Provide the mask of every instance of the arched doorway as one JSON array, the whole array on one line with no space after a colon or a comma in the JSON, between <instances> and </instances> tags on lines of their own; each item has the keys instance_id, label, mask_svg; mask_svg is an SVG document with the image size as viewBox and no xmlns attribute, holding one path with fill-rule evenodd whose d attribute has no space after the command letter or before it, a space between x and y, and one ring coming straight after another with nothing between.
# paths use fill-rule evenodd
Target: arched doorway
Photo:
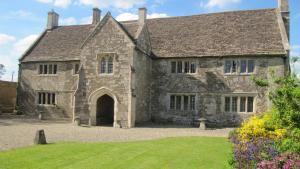
<instances>
[{"instance_id":1,"label":"arched doorway","mask_svg":"<svg viewBox=\"0 0 300 169\"><path fill-rule=\"evenodd\" d=\"M111 96L104 94L106 95L101 96L97 101L96 118L96 125L106 125L113 126L114 118L114 99L110 97Z\"/></svg>"}]
</instances>

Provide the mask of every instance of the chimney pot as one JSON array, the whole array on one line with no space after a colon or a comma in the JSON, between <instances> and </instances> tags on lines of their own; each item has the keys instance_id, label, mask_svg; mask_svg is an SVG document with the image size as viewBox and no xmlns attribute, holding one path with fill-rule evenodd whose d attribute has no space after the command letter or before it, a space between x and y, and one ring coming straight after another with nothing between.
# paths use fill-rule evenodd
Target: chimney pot
<instances>
[{"instance_id":1,"label":"chimney pot","mask_svg":"<svg viewBox=\"0 0 300 169\"><path fill-rule=\"evenodd\" d=\"M278 0L278 8L279 8L281 12L288 12L289 11L289 7L288 0Z\"/></svg>"},{"instance_id":2,"label":"chimney pot","mask_svg":"<svg viewBox=\"0 0 300 169\"><path fill-rule=\"evenodd\" d=\"M139 16L138 21L139 25L144 25L145 21L146 21L147 13L147 9L145 8L139 8Z\"/></svg>"},{"instance_id":3,"label":"chimney pot","mask_svg":"<svg viewBox=\"0 0 300 169\"><path fill-rule=\"evenodd\" d=\"M53 29L53 28L58 26L59 15L53 10L49 12L48 11L48 15L47 28L48 29L50 30Z\"/></svg>"},{"instance_id":4,"label":"chimney pot","mask_svg":"<svg viewBox=\"0 0 300 169\"><path fill-rule=\"evenodd\" d=\"M100 10L97 8L93 8L93 19L92 24L97 24L100 20L101 14L101 10Z\"/></svg>"}]
</instances>

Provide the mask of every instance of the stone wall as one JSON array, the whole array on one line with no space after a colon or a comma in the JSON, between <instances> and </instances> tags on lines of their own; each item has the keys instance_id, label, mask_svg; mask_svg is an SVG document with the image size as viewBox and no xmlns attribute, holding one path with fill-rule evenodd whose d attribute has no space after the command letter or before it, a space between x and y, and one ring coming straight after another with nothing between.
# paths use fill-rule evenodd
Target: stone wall
<instances>
[{"instance_id":1,"label":"stone wall","mask_svg":"<svg viewBox=\"0 0 300 169\"><path fill-rule=\"evenodd\" d=\"M16 99L17 83L15 82L1 81L0 79L0 113L12 113L15 108L16 103Z\"/></svg>"},{"instance_id":2,"label":"stone wall","mask_svg":"<svg viewBox=\"0 0 300 169\"><path fill-rule=\"evenodd\" d=\"M67 62L39 62L21 63L20 65L18 95L18 104L20 108L25 114L33 116L37 116L39 112L43 112L46 119L57 119L66 118L71 119L73 116L73 98L74 92L76 88L78 76L74 74L74 64L80 61L69 61ZM54 92L56 95L56 105L38 105L38 92ZM40 64L51 64L57 64L57 74L49 75L43 75L38 74L38 69Z\"/></svg>"},{"instance_id":3,"label":"stone wall","mask_svg":"<svg viewBox=\"0 0 300 169\"><path fill-rule=\"evenodd\" d=\"M81 53L82 69L80 75L79 89L76 94L76 116L80 117L82 121L86 123L91 116L93 125L95 125L95 118L96 114L94 106L95 106L89 98L96 92L103 92L97 90L103 88L107 92L102 94L114 95L116 97L114 100L116 105L117 111L115 115L115 121L122 121L122 124L129 125L128 123L129 113L132 106L131 103L131 89L130 85L131 73L131 69L133 58L134 45L129 37L123 31L118 24L110 17L105 24L90 40L83 48ZM106 53L114 53L113 66L113 74L98 74L99 66L99 57Z\"/></svg>"},{"instance_id":4,"label":"stone wall","mask_svg":"<svg viewBox=\"0 0 300 169\"><path fill-rule=\"evenodd\" d=\"M224 113L224 96L228 95L245 96L254 96L255 112L265 112L270 106L267 96L268 89L258 88L254 84L250 79L251 75L224 75L224 64L226 59L240 59L238 58L210 58L196 58L162 59L156 59L152 61L152 68L151 107L152 119L154 122L167 123L174 123L186 125L195 125L198 118L203 117L207 118L209 126L232 126L240 123L242 119L250 114L230 113ZM269 70L274 70L277 77L278 76L284 76L284 59L281 57L273 57L248 57L250 58L240 57L242 58L255 60L255 70L254 75L266 79L271 79ZM193 111L185 111L169 110L170 94L196 94L196 109ZM177 74L171 73L171 61L180 61L194 61L197 65L197 70L195 74Z\"/></svg>"}]
</instances>

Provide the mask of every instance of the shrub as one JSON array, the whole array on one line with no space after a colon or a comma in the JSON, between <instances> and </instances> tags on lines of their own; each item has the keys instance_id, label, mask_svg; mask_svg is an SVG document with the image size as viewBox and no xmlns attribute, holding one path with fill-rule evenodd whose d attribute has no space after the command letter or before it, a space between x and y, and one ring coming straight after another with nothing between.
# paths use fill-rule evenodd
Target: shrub
<instances>
[{"instance_id":1,"label":"shrub","mask_svg":"<svg viewBox=\"0 0 300 169\"><path fill-rule=\"evenodd\" d=\"M270 113L267 113L261 116L254 116L251 118L243 122L241 127L237 130L239 138L242 140L240 141L248 141L253 138L262 137L272 139L279 139L283 138L286 134L287 133L286 129L282 129L277 127L279 126L274 126L272 122L271 124L272 118L272 117Z\"/></svg>"},{"instance_id":2,"label":"shrub","mask_svg":"<svg viewBox=\"0 0 300 169\"><path fill-rule=\"evenodd\" d=\"M257 166L258 169L299 169L300 167L300 162L299 155L297 154L288 153L284 153L268 161L266 160L261 161Z\"/></svg>"}]
</instances>

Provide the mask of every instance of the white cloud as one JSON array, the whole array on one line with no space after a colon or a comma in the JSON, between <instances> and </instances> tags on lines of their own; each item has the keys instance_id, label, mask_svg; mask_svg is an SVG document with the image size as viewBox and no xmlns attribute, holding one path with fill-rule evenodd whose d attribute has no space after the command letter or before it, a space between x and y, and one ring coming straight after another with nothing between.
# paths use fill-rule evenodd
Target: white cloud
<instances>
[{"instance_id":1,"label":"white cloud","mask_svg":"<svg viewBox=\"0 0 300 169\"><path fill-rule=\"evenodd\" d=\"M66 18L61 18L59 21L59 25L76 25L77 24L77 20L73 17L70 17Z\"/></svg>"},{"instance_id":2,"label":"white cloud","mask_svg":"<svg viewBox=\"0 0 300 169\"><path fill-rule=\"evenodd\" d=\"M80 19L79 23L82 24L91 24L92 22L92 16L87 16L89 17L85 17L81 19Z\"/></svg>"},{"instance_id":3,"label":"white cloud","mask_svg":"<svg viewBox=\"0 0 300 169\"><path fill-rule=\"evenodd\" d=\"M12 42L16 40L17 39L13 36L5 34L0 34L0 45L6 44Z\"/></svg>"},{"instance_id":4,"label":"white cloud","mask_svg":"<svg viewBox=\"0 0 300 169\"><path fill-rule=\"evenodd\" d=\"M69 6L72 2L72 0L35 0L42 3L53 4L55 6L65 8Z\"/></svg>"},{"instance_id":5,"label":"white cloud","mask_svg":"<svg viewBox=\"0 0 300 169\"><path fill-rule=\"evenodd\" d=\"M293 56L298 56L299 58L300 54L300 45L293 45L292 44L291 49L290 55Z\"/></svg>"},{"instance_id":6,"label":"white cloud","mask_svg":"<svg viewBox=\"0 0 300 169\"><path fill-rule=\"evenodd\" d=\"M135 7L133 6L137 6L144 5L145 4L145 0L78 0L79 4L97 7L102 8L110 8L125 9L129 9Z\"/></svg>"},{"instance_id":7,"label":"white cloud","mask_svg":"<svg viewBox=\"0 0 300 169\"><path fill-rule=\"evenodd\" d=\"M38 37L38 35L34 34L32 35L30 35L24 38L17 41L13 46L13 51L18 55L22 55L33 43Z\"/></svg>"},{"instance_id":8,"label":"white cloud","mask_svg":"<svg viewBox=\"0 0 300 169\"><path fill-rule=\"evenodd\" d=\"M2 36L6 34L0 34L1 35L0 37L10 37L4 39L10 39L4 44L0 45L0 63L5 65L6 72L2 78L2 79L10 81L11 80L11 76L13 72L15 77L14 79L16 82L17 78L18 66L18 60L22 54L26 51L33 42L37 39L38 35L35 34L29 35L25 37L20 39L16 39L15 37L11 36Z\"/></svg>"},{"instance_id":9,"label":"white cloud","mask_svg":"<svg viewBox=\"0 0 300 169\"><path fill-rule=\"evenodd\" d=\"M236 4L241 2L241 0L208 0L207 3L202 2L200 3L200 7L209 9L216 8L220 8L222 9L227 7L233 4Z\"/></svg>"},{"instance_id":10,"label":"white cloud","mask_svg":"<svg viewBox=\"0 0 300 169\"><path fill-rule=\"evenodd\" d=\"M119 14L116 18L116 20L121 21L133 20L137 20L138 19L138 15L137 14L129 13L121 13L123 14ZM159 18L168 17L168 15L164 13L153 13L149 15L147 15L147 18L151 19L152 18Z\"/></svg>"}]
</instances>

